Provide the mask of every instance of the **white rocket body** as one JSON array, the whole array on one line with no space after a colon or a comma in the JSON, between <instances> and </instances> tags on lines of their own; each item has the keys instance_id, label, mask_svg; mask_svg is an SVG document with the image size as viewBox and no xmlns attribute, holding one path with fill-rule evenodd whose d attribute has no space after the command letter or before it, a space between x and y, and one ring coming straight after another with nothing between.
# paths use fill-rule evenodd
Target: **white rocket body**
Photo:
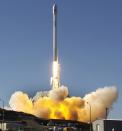
<instances>
[{"instance_id":1,"label":"white rocket body","mask_svg":"<svg viewBox=\"0 0 122 131\"><path fill-rule=\"evenodd\" d=\"M58 55L57 42L57 7L55 3L53 5L53 57L52 70L52 74L51 81L52 89L56 89L60 87L60 67L58 59Z\"/></svg>"}]
</instances>

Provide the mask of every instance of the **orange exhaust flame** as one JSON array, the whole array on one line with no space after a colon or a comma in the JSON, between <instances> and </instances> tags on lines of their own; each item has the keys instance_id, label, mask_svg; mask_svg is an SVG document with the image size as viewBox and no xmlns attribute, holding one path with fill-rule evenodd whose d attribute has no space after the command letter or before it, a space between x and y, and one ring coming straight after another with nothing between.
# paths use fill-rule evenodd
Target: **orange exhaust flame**
<instances>
[{"instance_id":1,"label":"orange exhaust flame","mask_svg":"<svg viewBox=\"0 0 122 131\"><path fill-rule=\"evenodd\" d=\"M67 97L68 95L68 88L63 86L57 89L53 90L52 90L48 92L48 96L40 97L39 95L36 100L32 100L32 99L28 97L28 95L22 92L16 92L12 95L9 103L11 108L16 111L21 111L27 113L29 113L41 118L56 119L75 120L85 122L89 122L90 120L90 105L91 107L91 117L92 121L96 120L98 118L105 118L106 110L106 108L111 108L112 105L115 100L116 102L116 100L118 96L117 88L115 87L107 87L101 88L97 90L96 91L86 95L84 98L78 97Z\"/></svg>"}]
</instances>

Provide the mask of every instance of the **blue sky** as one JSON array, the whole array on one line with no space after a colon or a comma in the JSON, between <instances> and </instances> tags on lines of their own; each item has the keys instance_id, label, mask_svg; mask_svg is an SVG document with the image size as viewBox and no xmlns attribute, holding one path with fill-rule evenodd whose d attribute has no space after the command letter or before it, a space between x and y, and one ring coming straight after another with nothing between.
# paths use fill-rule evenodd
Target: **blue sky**
<instances>
[{"instance_id":1,"label":"blue sky","mask_svg":"<svg viewBox=\"0 0 122 131\"><path fill-rule=\"evenodd\" d=\"M100 1L94 0L57 0L56 2L58 5L58 38L59 54L59 58L61 65L61 83L68 86L71 95L74 95L83 97L85 94L95 90L100 87L116 85L119 91L119 97L118 101L114 105L109 116L111 118L122 118L122 112L119 111L122 109L122 95L122 40L122 7L121 9L122 2L119 0L104 0ZM7 0L5 1L0 1L0 96L5 102L7 104L11 94L18 90L26 92L32 97L37 91L43 90L47 90L51 89L50 84L51 69L52 59L52 0L23 0L19 1L15 0Z\"/></svg>"}]
</instances>

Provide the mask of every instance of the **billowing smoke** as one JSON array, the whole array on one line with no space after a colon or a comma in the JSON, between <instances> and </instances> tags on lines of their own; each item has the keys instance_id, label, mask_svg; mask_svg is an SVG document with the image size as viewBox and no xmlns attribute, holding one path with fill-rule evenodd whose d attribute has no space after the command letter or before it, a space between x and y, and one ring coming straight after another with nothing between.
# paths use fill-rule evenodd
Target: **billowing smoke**
<instances>
[{"instance_id":1,"label":"billowing smoke","mask_svg":"<svg viewBox=\"0 0 122 131\"><path fill-rule=\"evenodd\" d=\"M63 101L68 95L68 88L64 86L60 87L62 88L58 88L54 90L49 91L49 96L52 100L57 101Z\"/></svg>"},{"instance_id":2,"label":"billowing smoke","mask_svg":"<svg viewBox=\"0 0 122 131\"><path fill-rule=\"evenodd\" d=\"M68 88L64 86L61 87L57 89L51 90L48 92L38 92L34 98L32 99L28 97L28 95L20 91L14 93L11 97L9 103L11 108L16 111L21 111L27 113L29 113L41 118L56 119L75 120L85 122L89 122L90 120L90 114L91 112L91 117L92 121L93 121L99 118L105 118L106 116L106 108L111 108L112 105L116 100L118 96L117 88L113 86L111 87L106 87L97 89L95 92L92 92L86 95L85 96L84 98L78 97L68 97Z\"/></svg>"},{"instance_id":3,"label":"billowing smoke","mask_svg":"<svg viewBox=\"0 0 122 131\"><path fill-rule=\"evenodd\" d=\"M18 91L14 93L11 97L10 102L9 100L10 107L16 111L21 111L25 112L30 113L32 114L33 112L33 102L32 102L31 98L28 97L28 95L20 91Z\"/></svg>"}]
</instances>

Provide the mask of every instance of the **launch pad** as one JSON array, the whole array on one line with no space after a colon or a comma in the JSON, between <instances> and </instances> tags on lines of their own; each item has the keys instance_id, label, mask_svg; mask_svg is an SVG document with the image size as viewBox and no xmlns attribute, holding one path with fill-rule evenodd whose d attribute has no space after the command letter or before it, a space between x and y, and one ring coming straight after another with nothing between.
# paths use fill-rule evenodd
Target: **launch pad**
<instances>
[{"instance_id":1,"label":"launch pad","mask_svg":"<svg viewBox=\"0 0 122 131\"><path fill-rule=\"evenodd\" d=\"M89 124L81 122L72 121L70 120L48 119L39 118L33 115L21 112L19 112L7 110L0 109L0 129L6 131L4 130L13 131L20 131L18 130L25 131L88 131L89 129Z\"/></svg>"}]
</instances>

